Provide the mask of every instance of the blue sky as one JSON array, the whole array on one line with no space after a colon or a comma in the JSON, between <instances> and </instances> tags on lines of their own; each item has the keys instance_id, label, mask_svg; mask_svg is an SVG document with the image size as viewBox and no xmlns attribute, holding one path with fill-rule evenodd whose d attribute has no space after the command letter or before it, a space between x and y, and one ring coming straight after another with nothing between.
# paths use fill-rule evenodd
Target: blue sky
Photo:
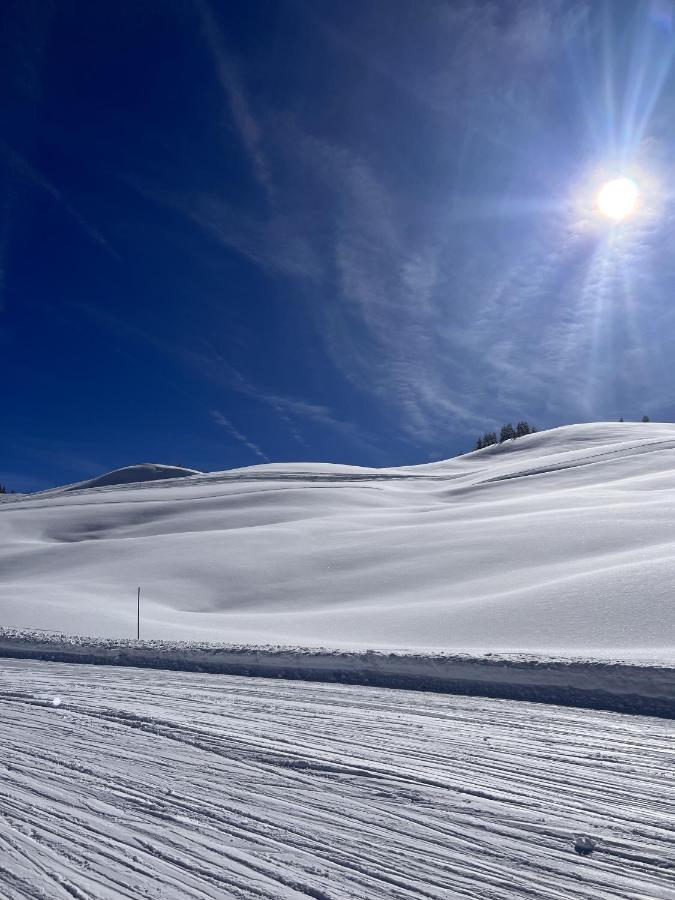
<instances>
[{"instance_id":1,"label":"blue sky","mask_svg":"<svg viewBox=\"0 0 675 900\"><path fill-rule=\"evenodd\" d=\"M649 416L655 420L675 419L675 281L673 185L675 105L673 8L670 1L634 2L335 0L192 0L34 3L6 0L0 14L0 331L3 390L0 480L21 491L85 478L117 466L152 460L210 470L277 460L321 460L383 466L427 461L470 450L478 433L508 420L528 419L542 428L573 422ZM601 218L594 203L602 182L620 175L633 178L641 191L638 212L619 226Z\"/></svg>"}]
</instances>

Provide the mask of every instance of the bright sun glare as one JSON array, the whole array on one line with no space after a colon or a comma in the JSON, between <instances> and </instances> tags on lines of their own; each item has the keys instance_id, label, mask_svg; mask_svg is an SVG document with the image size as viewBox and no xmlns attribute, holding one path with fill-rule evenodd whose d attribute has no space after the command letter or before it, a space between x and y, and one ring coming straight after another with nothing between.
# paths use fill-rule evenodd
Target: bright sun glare
<instances>
[{"instance_id":1,"label":"bright sun glare","mask_svg":"<svg viewBox=\"0 0 675 900\"><path fill-rule=\"evenodd\" d=\"M638 186L629 178L622 177L605 182L597 196L597 206L602 215L616 222L624 220L635 211L639 194Z\"/></svg>"}]
</instances>

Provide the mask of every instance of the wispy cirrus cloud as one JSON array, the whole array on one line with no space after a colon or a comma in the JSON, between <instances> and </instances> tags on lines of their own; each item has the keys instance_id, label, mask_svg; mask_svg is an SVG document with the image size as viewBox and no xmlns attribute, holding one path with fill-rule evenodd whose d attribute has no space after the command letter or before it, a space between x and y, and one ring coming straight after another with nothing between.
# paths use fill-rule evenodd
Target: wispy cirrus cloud
<instances>
[{"instance_id":1,"label":"wispy cirrus cloud","mask_svg":"<svg viewBox=\"0 0 675 900\"><path fill-rule=\"evenodd\" d=\"M108 253L116 258L119 258L115 250L97 228L84 218L72 204L63 192L48 181L44 175L11 147L7 142L0 138L0 156L10 171L12 177L23 180L42 190L60 204L88 237Z\"/></svg>"},{"instance_id":2,"label":"wispy cirrus cloud","mask_svg":"<svg viewBox=\"0 0 675 900\"><path fill-rule=\"evenodd\" d=\"M475 381L456 378L458 365L439 335L453 331L443 295L453 294L452 273L447 265L448 235L443 232L452 216L431 203L432 218L420 224L416 198L402 195L396 182L388 184L377 162L345 143L314 134L293 115L276 113L274 131L267 136L265 159L278 157L287 179L275 187L273 212L257 220L236 215L221 198L191 198L183 205L188 215L203 228L262 268L293 276L308 276L318 284L307 292L307 306L335 366L361 391L373 395L412 440L427 441L438 431L438 422L449 419L468 427L484 419L483 399ZM550 51L552 25L560 6L534 2L519 5L516 15L500 24L491 7L469 1L452 8L435 4L422 20L434 64L411 67L415 80L413 95L430 99L435 112L453 110L473 87L494 88L503 98L517 77L512 71L539 65ZM433 30L444 29L465 66L437 55ZM397 81L397 70L380 47L368 59ZM482 218L495 214L495 209L475 201L459 214ZM334 302L314 303L311 294L318 289L335 296ZM244 89L227 56L228 82ZM261 133L257 129L253 157L261 150ZM367 47L354 50L364 57ZM513 96L503 102L512 106Z\"/></svg>"},{"instance_id":3,"label":"wispy cirrus cloud","mask_svg":"<svg viewBox=\"0 0 675 900\"><path fill-rule=\"evenodd\" d=\"M223 413L218 410L212 410L210 414L215 423L226 430L228 434L259 458L266 462L270 462L269 457L263 452L259 446L247 438Z\"/></svg>"},{"instance_id":4,"label":"wispy cirrus cloud","mask_svg":"<svg viewBox=\"0 0 675 900\"><path fill-rule=\"evenodd\" d=\"M212 238L265 270L307 282L299 288L331 360L356 389L373 396L413 441L427 440L437 431L439 418L474 423L481 418L470 390L450 391L448 375L456 363L445 358L437 336L446 324L439 296L447 287L448 272L443 262L445 238L430 224L418 229L410 223L411 204L402 201L394 185L387 185L375 163L345 143L313 134L292 114L276 111L271 119L275 126L264 133L253 113L241 75L226 48L220 28L209 4L204 0L198 4L200 18L221 88L256 178L274 202L264 212L235 209L223 193L181 195L160 186L143 186L142 191L157 201L181 212ZM304 411L304 417L329 424L331 415L317 409ZM285 178L273 183L271 159L277 160ZM277 402L278 414L288 415L288 404Z\"/></svg>"},{"instance_id":5,"label":"wispy cirrus cloud","mask_svg":"<svg viewBox=\"0 0 675 900\"><path fill-rule=\"evenodd\" d=\"M315 281L320 280L324 274L324 265L311 240L298 226L298 221L291 215L282 211L273 212L266 218L258 219L234 207L223 197L212 195L200 195L187 198L170 192L145 191L146 194L184 214L213 239L240 254L255 265L269 272Z\"/></svg>"},{"instance_id":6,"label":"wispy cirrus cloud","mask_svg":"<svg viewBox=\"0 0 675 900\"><path fill-rule=\"evenodd\" d=\"M438 367L434 336L438 322L438 309L435 294L444 284L439 258L441 248L425 235L415 239L404 222L404 214L367 161L342 146L310 136L288 117L276 137L275 152L283 156L286 168L302 170L305 189L300 196L286 184L275 192L275 207L266 218L238 211L220 196L180 196L175 193L142 187L148 197L183 213L211 237L267 271L300 280L308 312L335 367L360 391L376 396L414 442L429 437L439 416L452 416L471 423L479 418L466 397L450 396ZM265 400L282 416L290 414L357 435L349 423L337 421L325 407L280 398L268 393ZM326 299L316 302L317 290Z\"/></svg>"},{"instance_id":7,"label":"wispy cirrus cloud","mask_svg":"<svg viewBox=\"0 0 675 900\"><path fill-rule=\"evenodd\" d=\"M256 178L270 200L266 208L236 209L225 191L180 195L155 187L148 195L180 212L212 238L270 274L291 278L333 365L413 442L430 444L452 429L473 429L501 415L534 416L533 408L563 417L594 412L604 402L590 385L603 377L601 313L604 293L615 295L614 273L593 266L593 239L574 228L574 212L565 206L575 168L548 168L544 162L567 137L561 131L555 73L567 72L569 47L588 27L589 5L523 0L503 12L493 3L466 0L455 4L433 3L411 15L404 42L400 26L373 29L320 22L322 33L396 88L396 103L407 104L405 115L427 128L439 147L406 145L411 162L390 149L397 141L377 131L379 108L366 105L373 120L352 129L314 121L299 109L269 110L256 98L262 119L254 115L243 78L226 47L210 6L200 4L202 24L225 99ZM350 433L351 424L336 421L329 408L258 390L233 377L230 387L269 405L293 429L296 418ZM381 26L384 4L374 4L373 18ZM354 98L351 121L359 123L359 100ZM584 139L581 124L574 140Z\"/></svg>"},{"instance_id":8,"label":"wispy cirrus cloud","mask_svg":"<svg viewBox=\"0 0 675 900\"><path fill-rule=\"evenodd\" d=\"M414 441L427 441L437 429L439 419L450 416L468 424L478 419L468 395L461 396L448 390L448 368L452 368L452 361L443 361L437 335L444 316L438 297L446 286L442 242L433 228L425 227L416 232L407 221L407 207L385 183L372 164L348 148L304 133L295 123L288 123L285 135L285 151L294 156L324 213L320 235L331 234L330 241L316 241L316 252L321 255L330 274L330 290L337 295L333 303L308 304L309 314L314 318L332 362L357 389L377 397L378 403L396 419L401 429Z\"/></svg>"},{"instance_id":9,"label":"wispy cirrus cloud","mask_svg":"<svg viewBox=\"0 0 675 900\"><path fill-rule=\"evenodd\" d=\"M98 325L117 337L121 336L148 344L174 361L185 365L213 384L268 407L284 424L294 439L303 446L308 446L300 427L304 423L310 423L330 429L348 438L351 443L359 446L376 455L380 452L369 432L337 416L329 405L310 402L305 399L280 393L255 384L237 369L208 341L201 341L196 345L174 342L163 338L156 334L133 325L127 320L96 308L78 304L74 307L80 313L96 321ZM221 426L226 427L224 421L218 421ZM168 385L175 389L175 384Z\"/></svg>"},{"instance_id":10,"label":"wispy cirrus cloud","mask_svg":"<svg viewBox=\"0 0 675 900\"><path fill-rule=\"evenodd\" d=\"M353 423L339 418L328 405L313 403L303 399L287 395L255 385L211 347L205 347L199 351L182 351L182 357L211 380L235 392L270 408L284 423L294 438L302 445L308 445L297 423L309 423L333 430L348 438L350 442L360 446L372 453L378 453L378 448L373 445L370 435Z\"/></svg>"},{"instance_id":11,"label":"wispy cirrus cloud","mask_svg":"<svg viewBox=\"0 0 675 900\"><path fill-rule=\"evenodd\" d=\"M250 160L255 178L270 196L274 192L269 162L263 148L260 125L253 111L238 70L227 49L223 35L217 20L214 15L208 0L196 0L196 6L200 17L202 29L213 63L216 75L230 109L231 115L240 138Z\"/></svg>"}]
</instances>

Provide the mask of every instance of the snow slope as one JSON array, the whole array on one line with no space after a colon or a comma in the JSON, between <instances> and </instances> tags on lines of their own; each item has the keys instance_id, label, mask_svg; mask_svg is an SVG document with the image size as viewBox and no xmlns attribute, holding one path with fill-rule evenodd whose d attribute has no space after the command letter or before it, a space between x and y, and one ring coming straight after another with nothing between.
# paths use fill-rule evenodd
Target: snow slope
<instances>
[{"instance_id":1,"label":"snow slope","mask_svg":"<svg viewBox=\"0 0 675 900\"><path fill-rule=\"evenodd\" d=\"M164 900L308 900L512 900L526 897L549 900L675 900L672 830L675 802L671 722L513 702L342 686L127 669L0 661L0 896L5 900L55 900L160 897ZM574 835L588 835L596 846L586 858L573 852Z\"/></svg>"},{"instance_id":2,"label":"snow slope","mask_svg":"<svg viewBox=\"0 0 675 900\"><path fill-rule=\"evenodd\" d=\"M145 637L358 647L371 646L566 654L673 661L675 644L675 424L600 423L555 429L439 463L391 470L320 464L278 464L143 483L71 487L0 502L0 616L3 624L112 636L134 634L136 585L142 585L142 632Z\"/></svg>"}]
</instances>

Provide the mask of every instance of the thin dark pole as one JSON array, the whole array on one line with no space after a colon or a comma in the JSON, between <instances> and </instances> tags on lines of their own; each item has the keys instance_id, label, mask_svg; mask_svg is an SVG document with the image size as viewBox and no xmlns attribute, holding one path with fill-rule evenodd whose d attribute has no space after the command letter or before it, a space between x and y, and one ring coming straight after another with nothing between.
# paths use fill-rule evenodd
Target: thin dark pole
<instances>
[{"instance_id":1,"label":"thin dark pole","mask_svg":"<svg viewBox=\"0 0 675 900\"><path fill-rule=\"evenodd\" d=\"M140 587L139 585L137 595L137 641L140 637Z\"/></svg>"}]
</instances>

